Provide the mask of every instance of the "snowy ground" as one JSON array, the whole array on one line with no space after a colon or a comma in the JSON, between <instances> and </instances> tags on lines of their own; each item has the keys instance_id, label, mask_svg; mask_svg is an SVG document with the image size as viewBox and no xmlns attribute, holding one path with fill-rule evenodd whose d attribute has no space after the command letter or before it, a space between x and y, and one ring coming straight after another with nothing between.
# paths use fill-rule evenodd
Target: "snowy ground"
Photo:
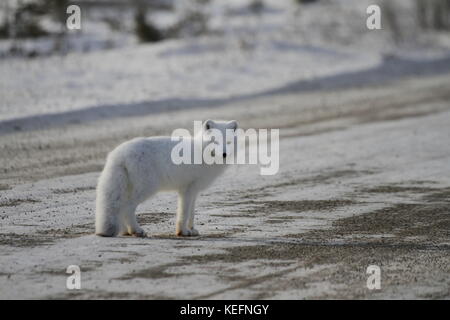
<instances>
[{"instance_id":1,"label":"snowy ground","mask_svg":"<svg viewBox=\"0 0 450 320\"><path fill-rule=\"evenodd\" d=\"M170 113L101 121L94 124L77 124L38 131L11 133L2 136L1 147L9 167L2 176L1 215L0 297L5 298L449 298L449 257L448 216L450 150L447 143L450 136L449 74L415 79L407 78L384 85L316 92L274 94L209 109L201 108L177 113L180 123L173 121ZM257 167L234 167L200 199L197 211L199 238L181 239L174 237L175 194L161 194L140 206L138 217L150 238L101 238L93 236L94 194L97 172L103 162L102 151L136 131L166 132L182 123L187 127L190 119L202 118L207 114L239 118L243 126L265 126L269 123L282 129L280 174L273 176L259 176ZM76 292L65 290L66 267L72 264L80 265L82 272L82 289ZM374 291L367 290L365 269L370 264L380 265L382 272L382 290ZM117 132L117 124L124 121L128 124ZM105 134L96 136L94 130ZM77 171L84 173L66 176Z\"/></svg>"},{"instance_id":2,"label":"snowy ground","mask_svg":"<svg viewBox=\"0 0 450 320\"><path fill-rule=\"evenodd\" d=\"M338 1L322 2L285 16L279 1L266 1L269 5L258 19L241 8L231 10L231 20L211 19L218 29L230 21L234 34L168 41L155 45L127 46L115 49L29 59L9 58L0 59L0 298L208 298L217 299L289 298L450 298L450 249L449 234L450 160L450 57L447 42L438 34L435 41L419 36L402 47L393 47L386 32L369 33L363 20L351 19L365 13L365 1L353 1L352 11ZM192 120L237 119L243 128L280 128L280 172L274 176L260 176L257 166L234 166L199 199L196 218L201 237L185 239L174 237L176 198L175 194L160 194L138 207L138 220L150 237L146 238L100 238L93 235L95 184L107 153L119 143L136 136L169 135L175 127L192 129ZM66 290L67 265L80 265L82 273L82 290ZM366 267L373 264L381 266L381 290L369 291L366 286ZM325 38L330 25L339 39Z\"/></svg>"}]
</instances>

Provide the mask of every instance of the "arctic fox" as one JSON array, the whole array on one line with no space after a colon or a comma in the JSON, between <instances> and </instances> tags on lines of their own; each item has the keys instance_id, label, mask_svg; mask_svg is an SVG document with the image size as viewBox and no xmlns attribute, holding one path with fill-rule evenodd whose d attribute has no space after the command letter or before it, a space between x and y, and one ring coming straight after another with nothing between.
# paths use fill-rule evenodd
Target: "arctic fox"
<instances>
[{"instance_id":1,"label":"arctic fox","mask_svg":"<svg viewBox=\"0 0 450 320\"><path fill-rule=\"evenodd\" d=\"M130 235L141 237L146 237L145 232L139 225L136 219L135 211L138 205L159 191L177 191L179 195L176 225L176 236L198 236L198 232L194 227L194 208L197 195L211 184L226 168L227 164L174 164L171 157L172 151L177 142L169 137L151 137L149 138L136 138L121 144L108 154L106 163L98 182L96 193L96 235L103 236ZM225 138L229 139L226 134L227 131L235 132L237 128L237 122L233 120L228 122L207 120L203 123L202 130L187 141L193 144L198 143L204 148L207 143L214 142L210 134L211 129L219 130ZM230 141L221 144L224 158L233 156L235 143Z\"/></svg>"}]
</instances>

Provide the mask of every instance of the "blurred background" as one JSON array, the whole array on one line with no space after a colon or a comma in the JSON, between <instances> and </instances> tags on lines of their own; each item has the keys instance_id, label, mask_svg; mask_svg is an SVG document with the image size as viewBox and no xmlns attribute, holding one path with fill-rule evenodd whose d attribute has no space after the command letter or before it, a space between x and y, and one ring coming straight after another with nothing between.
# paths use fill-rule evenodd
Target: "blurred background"
<instances>
[{"instance_id":1,"label":"blurred background","mask_svg":"<svg viewBox=\"0 0 450 320\"><path fill-rule=\"evenodd\" d=\"M325 0L233 0L229 1L217 0L110 0L6 0L1 3L0 36L2 40L2 56L21 56L33 57L54 54L65 54L75 51L83 52L124 47L140 43L161 42L176 39L206 37L225 40L233 39L242 50L254 50L262 45L282 40L295 44L338 46L362 46L368 50L380 50L387 54L397 47L423 49L448 45L448 37L450 4L448 0L395 0L391 1ZM366 17L363 13L370 4L378 4L383 10L383 32L379 32L368 39L364 21ZM69 32L66 27L66 8L72 4L81 6L83 26L81 31Z\"/></svg>"},{"instance_id":2,"label":"blurred background","mask_svg":"<svg viewBox=\"0 0 450 320\"><path fill-rule=\"evenodd\" d=\"M439 58L447 55L450 48L450 0L393 0L389 1L359 0L188 0L181 1L169 0L82 0L78 1L58 0L5 0L0 3L0 54L2 73L0 120L9 120L31 115L72 111L99 105L126 104L176 98L225 98L258 93L300 80L309 80L375 67L390 59L422 60ZM382 30L368 30L366 26L366 8L373 3L380 5L382 12ZM66 9L72 3L81 7L81 30L68 30ZM400 74L409 66L397 65Z\"/></svg>"}]
</instances>

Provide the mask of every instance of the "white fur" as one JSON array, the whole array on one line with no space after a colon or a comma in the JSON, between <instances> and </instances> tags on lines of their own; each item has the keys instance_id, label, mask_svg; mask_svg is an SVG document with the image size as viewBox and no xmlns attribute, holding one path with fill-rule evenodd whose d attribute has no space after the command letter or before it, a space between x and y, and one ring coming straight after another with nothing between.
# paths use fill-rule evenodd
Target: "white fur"
<instances>
[{"instance_id":1,"label":"white fur","mask_svg":"<svg viewBox=\"0 0 450 320\"><path fill-rule=\"evenodd\" d=\"M195 201L199 192L209 186L225 169L227 165L214 164L210 165L204 164L174 164L171 159L172 148L178 143L169 137L151 137L149 138L136 138L119 145L108 155L106 163L98 182L96 205L96 234L102 236L130 235L139 236L145 236L145 232L137 223L135 212L138 205L159 191L177 191L179 195L176 228L176 234L180 236L195 236L199 233L194 227L194 213ZM202 139L204 147L208 126L222 131L225 138L225 130L238 127L236 121L222 122L209 120L204 123L202 132L191 139L192 144L197 139ZM231 156L232 150L225 145L224 153Z\"/></svg>"}]
</instances>

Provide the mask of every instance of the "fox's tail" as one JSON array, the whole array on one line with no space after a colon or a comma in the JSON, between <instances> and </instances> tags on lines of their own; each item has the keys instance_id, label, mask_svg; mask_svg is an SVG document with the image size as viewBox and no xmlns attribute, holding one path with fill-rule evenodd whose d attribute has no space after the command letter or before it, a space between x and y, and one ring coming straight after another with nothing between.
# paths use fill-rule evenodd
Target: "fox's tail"
<instances>
[{"instance_id":1,"label":"fox's tail","mask_svg":"<svg viewBox=\"0 0 450 320\"><path fill-rule=\"evenodd\" d=\"M109 155L106 164L99 178L96 193L96 210L95 231L96 235L108 237L115 236L119 233L120 212L127 195L127 187L129 183L129 179L127 170L124 164L110 156Z\"/></svg>"}]
</instances>

